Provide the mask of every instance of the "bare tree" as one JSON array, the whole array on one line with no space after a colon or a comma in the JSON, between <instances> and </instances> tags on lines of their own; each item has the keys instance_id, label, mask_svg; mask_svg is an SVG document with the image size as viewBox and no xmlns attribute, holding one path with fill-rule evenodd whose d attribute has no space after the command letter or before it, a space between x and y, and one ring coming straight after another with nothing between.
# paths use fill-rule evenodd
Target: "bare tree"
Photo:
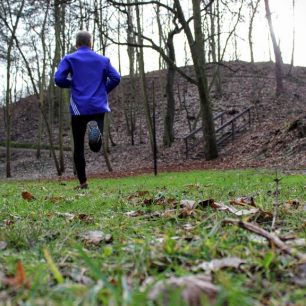
<instances>
[{"instance_id":1,"label":"bare tree","mask_svg":"<svg viewBox=\"0 0 306 306\"><path fill-rule=\"evenodd\" d=\"M207 83L207 78L205 70L205 53L202 22L202 18L201 14L204 9L204 11L214 2L212 0L203 8L201 7L202 1L198 0L192 1L193 7L193 14L192 18L187 19L184 14L181 4L179 0L174 0L174 6L173 8L159 1L142 2L136 1L134 3L128 4L111 0L108 0L108 2L121 7L124 6L129 6L133 5L137 7L141 5L155 4L160 6L169 11L179 22L187 38L193 61L196 76L196 80L194 80L181 70L176 68L178 72L184 76L189 81L197 85L200 99L200 105L202 117L202 122L204 138L204 146L205 156L207 160L210 160L217 157L218 155L214 125ZM159 52L166 61L173 64L171 60L164 51L161 46L156 45L152 39L140 34L142 38L138 43L141 50L144 47L149 47ZM193 19L194 28L192 32L189 22ZM145 40L150 43L146 46L142 41Z\"/></svg>"},{"instance_id":2,"label":"bare tree","mask_svg":"<svg viewBox=\"0 0 306 306\"><path fill-rule=\"evenodd\" d=\"M276 96L279 96L284 91L283 82L283 70L282 65L283 67L283 62L281 53L279 45L277 43L275 34L273 26L270 8L269 4L269 0L265 0L265 4L266 16L268 22L270 34L272 41L275 59L275 67L276 87Z\"/></svg>"},{"instance_id":3,"label":"bare tree","mask_svg":"<svg viewBox=\"0 0 306 306\"><path fill-rule=\"evenodd\" d=\"M292 0L292 11L293 15L292 18L293 22L292 33L292 47L291 58L290 67L288 73L290 75L292 71L292 69L294 65L294 61L295 47L295 0Z\"/></svg>"},{"instance_id":4,"label":"bare tree","mask_svg":"<svg viewBox=\"0 0 306 306\"><path fill-rule=\"evenodd\" d=\"M6 122L6 176L11 178L11 93L11 76L12 56L12 52L14 44L14 41L19 22L22 15L25 2L25 0L23 0L19 3L17 3L17 7L10 6L10 2L6 2L6 7L2 1L1 4L1 10L0 17L5 24L9 33L8 32L7 43L6 68ZM14 11L16 11L16 15L14 17Z\"/></svg>"},{"instance_id":5,"label":"bare tree","mask_svg":"<svg viewBox=\"0 0 306 306\"><path fill-rule=\"evenodd\" d=\"M250 18L248 30L248 39L250 51L250 55L251 63L254 63L254 59L253 42L253 35L254 21L256 14L257 13L259 4L261 0L255 0L255 2L254 4L254 0L250 0L249 4L250 8Z\"/></svg>"}]
</instances>

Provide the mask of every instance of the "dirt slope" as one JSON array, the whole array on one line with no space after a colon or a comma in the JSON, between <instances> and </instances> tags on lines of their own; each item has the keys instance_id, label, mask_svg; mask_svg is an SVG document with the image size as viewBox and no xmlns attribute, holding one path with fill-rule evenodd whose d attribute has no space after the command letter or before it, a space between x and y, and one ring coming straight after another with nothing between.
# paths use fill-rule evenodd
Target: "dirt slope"
<instances>
[{"instance_id":1,"label":"dirt slope","mask_svg":"<svg viewBox=\"0 0 306 306\"><path fill-rule=\"evenodd\" d=\"M189 123L193 124L199 110L196 86L187 83L183 78L177 75L174 90L177 104L175 123L174 127L177 138L171 149L162 147L163 123L163 116L166 103L166 99L163 88L165 81L165 72L152 72L147 74L147 79L150 98L153 97L151 88L154 79L156 91L155 96L157 108L158 167L164 170L184 170L202 168L230 168L263 167L306 171L306 67L295 67L291 76L287 76L285 80L286 93L275 99L274 92L274 72L272 63L257 63L255 67L243 62L230 62L222 66L222 87L223 91L221 96L212 90L211 94L213 109L216 114L222 111L233 113L241 112L246 106L253 106L252 117L252 128L220 149L220 155L216 160L207 162L201 157L201 145L192 151L188 160L185 159L185 146L182 137L190 132ZM110 97L111 111L111 136L116 145L110 147L110 158L113 169L112 174L108 173L104 159L101 153L95 154L86 149L87 170L90 176L118 176L151 171L152 165L152 155L149 147L142 107L137 107L135 146L130 145L130 138L127 134L124 113L130 98L130 82L129 78L124 78L120 86ZM52 178L57 177L53 161L50 156L48 151L43 151L41 159L37 160L35 156L35 150L13 149L12 156L12 173L14 178ZM13 107L13 118L12 141L19 143L36 143L39 112L35 96L24 98ZM65 152L66 170L63 177L73 177L73 172L71 152ZM6 153L5 148L0 147L0 178L5 178L5 163ZM5 122L2 109L0 115L0 141L5 141ZM69 116L67 112L65 135L65 145L70 146ZM56 122L53 127L55 141L57 141L58 128ZM213 66L208 66L207 70L210 78L213 72ZM43 143L48 144L48 139L44 131ZM192 67L187 67L186 71L192 76Z\"/></svg>"}]
</instances>

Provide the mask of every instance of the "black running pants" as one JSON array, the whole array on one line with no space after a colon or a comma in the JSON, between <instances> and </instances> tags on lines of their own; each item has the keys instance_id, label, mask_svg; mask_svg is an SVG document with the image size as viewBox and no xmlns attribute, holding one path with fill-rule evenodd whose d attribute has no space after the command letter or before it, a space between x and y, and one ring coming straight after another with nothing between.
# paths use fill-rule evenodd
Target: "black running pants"
<instances>
[{"instance_id":1,"label":"black running pants","mask_svg":"<svg viewBox=\"0 0 306 306\"><path fill-rule=\"evenodd\" d=\"M71 116L71 121L72 131L74 146L74 155L73 153L75 167L76 171L80 184L84 184L87 180L85 168L86 166L84 151L84 142L86 130L88 122L92 121L96 121L101 132L103 135L104 112L99 114L89 115L77 115Z\"/></svg>"}]
</instances>

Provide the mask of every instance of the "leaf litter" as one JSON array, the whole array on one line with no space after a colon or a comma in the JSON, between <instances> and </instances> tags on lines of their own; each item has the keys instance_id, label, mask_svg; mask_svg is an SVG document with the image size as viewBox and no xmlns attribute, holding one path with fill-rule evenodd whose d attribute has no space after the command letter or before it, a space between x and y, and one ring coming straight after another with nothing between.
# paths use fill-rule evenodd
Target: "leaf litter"
<instances>
[{"instance_id":1,"label":"leaf litter","mask_svg":"<svg viewBox=\"0 0 306 306\"><path fill-rule=\"evenodd\" d=\"M86 245L94 245L96 246L100 244L101 242L110 243L113 241L113 238L111 234L106 234L101 231L95 230L91 230L93 231L88 231L79 235L80 237Z\"/></svg>"},{"instance_id":2,"label":"leaf litter","mask_svg":"<svg viewBox=\"0 0 306 306\"><path fill-rule=\"evenodd\" d=\"M29 289L31 285L30 286L30 281L27 279L25 270L23 264L19 259L16 263L16 274L12 276L5 276L4 274L0 273L0 282L5 286L11 287L15 290L17 290L23 287Z\"/></svg>"},{"instance_id":3,"label":"leaf litter","mask_svg":"<svg viewBox=\"0 0 306 306\"><path fill-rule=\"evenodd\" d=\"M221 269L227 268L231 268L238 269L244 264L246 263L246 261L240 258L236 257L224 257L226 258L218 259L214 259L211 261L207 262L203 262L192 269L194 271L204 270L207 273L209 273L217 271Z\"/></svg>"},{"instance_id":4,"label":"leaf litter","mask_svg":"<svg viewBox=\"0 0 306 306\"><path fill-rule=\"evenodd\" d=\"M206 275L197 274L199 275L191 275L180 277L171 277L165 280L162 280L158 282L150 289L149 293L149 297L151 300L161 302L161 305L165 306L169 305L171 295L180 294L180 298L189 306L195 306L202 305L202 303L205 299L211 306L215 302L218 294L220 290L220 288L212 283L210 277Z\"/></svg>"}]
</instances>

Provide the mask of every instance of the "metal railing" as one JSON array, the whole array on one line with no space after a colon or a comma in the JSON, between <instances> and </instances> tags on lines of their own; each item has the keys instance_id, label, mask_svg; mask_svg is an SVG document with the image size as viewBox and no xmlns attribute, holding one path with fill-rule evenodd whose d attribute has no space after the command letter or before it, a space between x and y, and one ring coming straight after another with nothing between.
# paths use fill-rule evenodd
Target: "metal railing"
<instances>
[{"instance_id":1,"label":"metal railing","mask_svg":"<svg viewBox=\"0 0 306 306\"><path fill-rule=\"evenodd\" d=\"M249 128L251 125L251 111L252 107L249 107L243 111L224 123L224 119L226 112L222 112L214 117L215 126L219 125L218 124L218 120L220 120L220 126L216 129L217 145L219 146L223 143L230 138L233 140L237 134L246 129L247 125ZM202 127L199 127L184 137L186 159L188 159L189 151L198 145L197 143L193 143L191 146L188 144L188 140L195 137L195 134L202 130ZM240 120L243 124L238 124Z\"/></svg>"}]
</instances>

